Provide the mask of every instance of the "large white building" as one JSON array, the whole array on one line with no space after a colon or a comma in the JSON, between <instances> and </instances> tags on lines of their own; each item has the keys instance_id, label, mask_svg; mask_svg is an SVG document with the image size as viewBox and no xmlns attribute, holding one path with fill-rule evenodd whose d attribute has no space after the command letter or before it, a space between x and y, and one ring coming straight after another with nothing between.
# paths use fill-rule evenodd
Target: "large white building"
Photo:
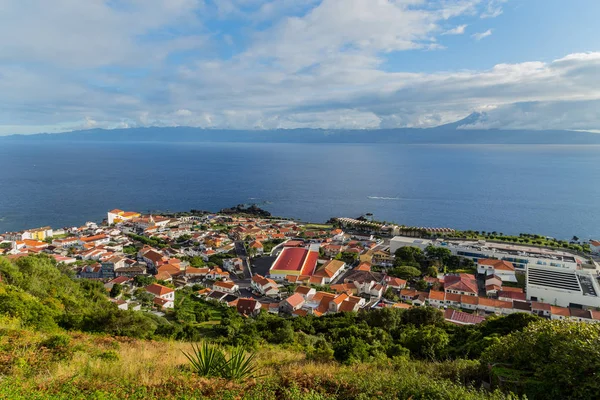
<instances>
[{"instance_id":1,"label":"large white building","mask_svg":"<svg viewBox=\"0 0 600 400\"><path fill-rule=\"evenodd\" d=\"M527 272L526 289L527 300L536 301L564 307L576 307L580 306L587 307L600 307L600 286L594 273L584 270L578 271L552 267L547 267L529 266Z\"/></svg>"},{"instance_id":2,"label":"large white building","mask_svg":"<svg viewBox=\"0 0 600 400\"><path fill-rule=\"evenodd\" d=\"M470 258L476 262L480 259L487 259L492 258L507 261L512 263L517 271L526 271L528 266L535 266L563 268L570 270L577 270L586 260L567 252L545 248L481 241L463 241L453 240L447 241L423 239L400 236L396 236L390 240L390 251L392 255L399 248L407 246L411 246L420 248L424 250L429 245L448 248L455 255Z\"/></svg>"}]
</instances>

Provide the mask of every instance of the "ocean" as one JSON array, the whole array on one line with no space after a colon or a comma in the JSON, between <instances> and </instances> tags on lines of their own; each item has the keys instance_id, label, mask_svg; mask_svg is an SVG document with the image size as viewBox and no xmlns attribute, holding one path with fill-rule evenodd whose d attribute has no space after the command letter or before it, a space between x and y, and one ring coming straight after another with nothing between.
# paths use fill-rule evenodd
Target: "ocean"
<instances>
[{"instance_id":1,"label":"ocean","mask_svg":"<svg viewBox=\"0 0 600 400\"><path fill-rule=\"evenodd\" d=\"M106 217L106 211L115 208L140 211L182 211L197 209L214 211L239 204L255 203L275 215L321 222L336 216L356 217L371 212L375 219L413 226L445 227L502 232L506 234L529 232L565 239L577 234L581 239L600 238L600 146L526 145L446 145L346 144L143 143L56 143L0 142L0 232L50 225L54 227L78 226L89 220L99 221Z\"/></svg>"}]
</instances>

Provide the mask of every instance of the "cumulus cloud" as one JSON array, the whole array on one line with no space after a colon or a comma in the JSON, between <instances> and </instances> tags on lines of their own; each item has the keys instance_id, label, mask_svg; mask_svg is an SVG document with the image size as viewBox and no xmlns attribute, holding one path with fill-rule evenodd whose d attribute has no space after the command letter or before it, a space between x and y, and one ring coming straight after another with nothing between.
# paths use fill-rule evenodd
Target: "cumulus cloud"
<instances>
[{"instance_id":1,"label":"cumulus cloud","mask_svg":"<svg viewBox=\"0 0 600 400\"><path fill-rule=\"evenodd\" d=\"M83 2L30 0L43 12L26 14L22 2L0 0L7 23L0 26L0 134L50 132L73 129L187 125L191 126L248 129L318 127L327 128L428 127L459 120L477 109L486 113L473 127L599 129L600 117L596 111L600 97L600 53L573 53L552 61L536 61L496 65L488 69L429 72L404 72L401 62L391 69L388 58L406 51L444 51L443 35L464 34L467 24L457 25L453 18L460 17L460 22L478 18L503 2L483 2L476 0L326 0L309 2L242 0L214 1L180 0L91 0ZM240 21L242 34L208 29L206 21L219 18ZM491 34L490 30L473 35L480 39Z\"/></svg>"},{"instance_id":2,"label":"cumulus cloud","mask_svg":"<svg viewBox=\"0 0 600 400\"><path fill-rule=\"evenodd\" d=\"M474 33L471 37L478 41L483 39L487 37L492 35L492 29L488 29L487 31L482 32Z\"/></svg>"}]
</instances>

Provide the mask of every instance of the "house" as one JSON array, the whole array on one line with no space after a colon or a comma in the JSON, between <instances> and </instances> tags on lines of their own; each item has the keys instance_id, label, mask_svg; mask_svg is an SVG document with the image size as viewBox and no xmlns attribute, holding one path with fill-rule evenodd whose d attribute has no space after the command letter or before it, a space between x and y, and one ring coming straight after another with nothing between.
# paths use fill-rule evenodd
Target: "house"
<instances>
[{"instance_id":1,"label":"house","mask_svg":"<svg viewBox=\"0 0 600 400\"><path fill-rule=\"evenodd\" d=\"M77 275L81 278L90 279L100 279L101 277L101 266L99 263L95 263L97 264L83 266Z\"/></svg>"},{"instance_id":2,"label":"house","mask_svg":"<svg viewBox=\"0 0 600 400\"><path fill-rule=\"evenodd\" d=\"M375 265L383 266L385 267L389 267L393 265L393 262L392 257L388 251L381 250L377 250L372 253L372 263Z\"/></svg>"},{"instance_id":3,"label":"house","mask_svg":"<svg viewBox=\"0 0 600 400\"><path fill-rule=\"evenodd\" d=\"M109 225L117 224L135 218L140 217L140 214L136 212L127 212L117 209L113 209L107 213L107 221Z\"/></svg>"},{"instance_id":4,"label":"house","mask_svg":"<svg viewBox=\"0 0 600 400\"><path fill-rule=\"evenodd\" d=\"M244 270L244 261L240 258L232 258L230 259L224 259L223 262L223 268L233 273L243 272Z\"/></svg>"},{"instance_id":5,"label":"house","mask_svg":"<svg viewBox=\"0 0 600 400\"><path fill-rule=\"evenodd\" d=\"M236 309L240 314L248 316L256 316L260 312L261 308L261 303L254 299L250 298L241 298L237 300Z\"/></svg>"},{"instance_id":6,"label":"house","mask_svg":"<svg viewBox=\"0 0 600 400\"><path fill-rule=\"evenodd\" d=\"M478 296L478 288L476 280L474 276L470 274L462 273L458 275L448 275L444 277L444 290L446 293L450 293L469 296Z\"/></svg>"},{"instance_id":7,"label":"house","mask_svg":"<svg viewBox=\"0 0 600 400\"><path fill-rule=\"evenodd\" d=\"M532 301L531 304L531 312L535 314L542 317L550 317L551 315L551 305L547 303L538 302L536 301Z\"/></svg>"},{"instance_id":8,"label":"house","mask_svg":"<svg viewBox=\"0 0 600 400\"><path fill-rule=\"evenodd\" d=\"M551 320L566 320L570 319L571 314L569 310L569 308L557 306L551 306L550 309Z\"/></svg>"},{"instance_id":9,"label":"house","mask_svg":"<svg viewBox=\"0 0 600 400\"><path fill-rule=\"evenodd\" d=\"M236 284L232 282L226 281L218 281L213 284L213 290L220 291L227 293L234 293L238 291L240 287Z\"/></svg>"},{"instance_id":10,"label":"house","mask_svg":"<svg viewBox=\"0 0 600 400\"><path fill-rule=\"evenodd\" d=\"M316 294L316 290L313 288L306 286L299 286L295 289L295 293L299 293L303 296L305 300L308 300L312 298Z\"/></svg>"},{"instance_id":11,"label":"house","mask_svg":"<svg viewBox=\"0 0 600 400\"><path fill-rule=\"evenodd\" d=\"M206 278L214 280L220 279L225 280L229 280L229 272L225 271L218 267L213 268L215 269L210 270L208 274L207 273Z\"/></svg>"},{"instance_id":12,"label":"house","mask_svg":"<svg viewBox=\"0 0 600 400\"><path fill-rule=\"evenodd\" d=\"M130 285L132 280L133 279L126 277L122 276L113 279L108 282L104 284L104 287L109 290L113 289L112 288L115 284L124 285Z\"/></svg>"},{"instance_id":13,"label":"house","mask_svg":"<svg viewBox=\"0 0 600 400\"><path fill-rule=\"evenodd\" d=\"M340 311L340 307L350 296L345 293L343 293L336 295L329 303L329 311L332 312L336 312Z\"/></svg>"},{"instance_id":14,"label":"house","mask_svg":"<svg viewBox=\"0 0 600 400\"><path fill-rule=\"evenodd\" d=\"M204 277L210 272L210 268L206 267L201 268L189 267L190 266L186 267L183 273L185 277L192 278L199 278Z\"/></svg>"},{"instance_id":15,"label":"house","mask_svg":"<svg viewBox=\"0 0 600 400\"><path fill-rule=\"evenodd\" d=\"M290 314L299 309L304 305L305 301L304 297L298 293L294 293L289 297L282 301L279 306L279 310L282 312L288 313Z\"/></svg>"},{"instance_id":16,"label":"house","mask_svg":"<svg viewBox=\"0 0 600 400\"><path fill-rule=\"evenodd\" d=\"M497 275L502 281L511 282L517 282L514 265L509 261L486 258L482 258L477 260L477 271L479 274L492 275Z\"/></svg>"},{"instance_id":17,"label":"house","mask_svg":"<svg viewBox=\"0 0 600 400\"><path fill-rule=\"evenodd\" d=\"M393 289L398 290L403 289L406 287L407 281L400 278L390 276L386 276L384 279L387 286L392 288Z\"/></svg>"},{"instance_id":18,"label":"house","mask_svg":"<svg viewBox=\"0 0 600 400\"><path fill-rule=\"evenodd\" d=\"M69 238L57 239L53 239L52 241L52 245L59 248L64 248L64 249L77 246L79 245L79 239L75 237L67 237Z\"/></svg>"},{"instance_id":19,"label":"house","mask_svg":"<svg viewBox=\"0 0 600 400\"><path fill-rule=\"evenodd\" d=\"M330 260L322 265L317 267L316 271L314 272L313 277L321 278L319 284L328 284L340 275L340 273L344 270L346 266L345 262L338 260Z\"/></svg>"},{"instance_id":20,"label":"house","mask_svg":"<svg viewBox=\"0 0 600 400\"><path fill-rule=\"evenodd\" d=\"M21 236L22 240L27 240L25 239L33 240L42 241L53 236L53 231L51 227L47 226L46 227L42 227L35 229L25 230Z\"/></svg>"},{"instance_id":21,"label":"house","mask_svg":"<svg viewBox=\"0 0 600 400\"><path fill-rule=\"evenodd\" d=\"M145 264L134 264L130 265L126 262L128 266L120 268L115 270L115 276L120 277L118 276L134 277L140 275L147 275L147 269ZM128 260L131 261L133 260Z\"/></svg>"},{"instance_id":22,"label":"house","mask_svg":"<svg viewBox=\"0 0 600 400\"><path fill-rule=\"evenodd\" d=\"M267 278L257 274L252 276L251 283L251 287L258 292L263 295L268 296L274 296L280 293L277 284L274 280Z\"/></svg>"},{"instance_id":23,"label":"house","mask_svg":"<svg viewBox=\"0 0 600 400\"><path fill-rule=\"evenodd\" d=\"M97 246L109 243L111 238L107 235L103 234L97 234L99 235L87 236L79 238L79 245L81 246L90 245Z\"/></svg>"},{"instance_id":24,"label":"house","mask_svg":"<svg viewBox=\"0 0 600 400\"><path fill-rule=\"evenodd\" d=\"M264 251L264 249L263 244L257 240L254 240L248 245L249 249L253 249L250 251L254 251L257 253L255 254L262 255Z\"/></svg>"},{"instance_id":25,"label":"house","mask_svg":"<svg viewBox=\"0 0 600 400\"><path fill-rule=\"evenodd\" d=\"M500 290L497 295L499 300L508 301L526 301L526 296L524 293L520 292L512 291Z\"/></svg>"},{"instance_id":26,"label":"house","mask_svg":"<svg viewBox=\"0 0 600 400\"><path fill-rule=\"evenodd\" d=\"M155 297L155 304L160 308L174 308L175 293L174 289L169 288L165 286L155 283L145 287L146 292L153 294Z\"/></svg>"}]
</instances>

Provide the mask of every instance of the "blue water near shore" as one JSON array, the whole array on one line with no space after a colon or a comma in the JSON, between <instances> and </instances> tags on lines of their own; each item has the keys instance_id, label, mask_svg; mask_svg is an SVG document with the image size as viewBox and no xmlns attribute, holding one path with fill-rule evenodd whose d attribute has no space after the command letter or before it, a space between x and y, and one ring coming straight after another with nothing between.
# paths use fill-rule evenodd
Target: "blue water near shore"
<instances>
[{"instance_id":1,"label":"blue water near shore","mask_svg":"<svg viewBox=\"0 0 600 400\"><path fill-rule=\"evenodd\" d=\"M600 146L594 146L337 144L204 144L74 143L0 143L0 232L46 225L57 227L82 225L86 220L101 220L111 208L140 211L205 209L214 211L241 203L257 203L274 214L314 221L324 221L333 216L355 217L371 211L376 219L418 226L441 226L508 233L533 232L568 239L575 234L584 239L600 236Z\"/></svg>"}]
</instances>

